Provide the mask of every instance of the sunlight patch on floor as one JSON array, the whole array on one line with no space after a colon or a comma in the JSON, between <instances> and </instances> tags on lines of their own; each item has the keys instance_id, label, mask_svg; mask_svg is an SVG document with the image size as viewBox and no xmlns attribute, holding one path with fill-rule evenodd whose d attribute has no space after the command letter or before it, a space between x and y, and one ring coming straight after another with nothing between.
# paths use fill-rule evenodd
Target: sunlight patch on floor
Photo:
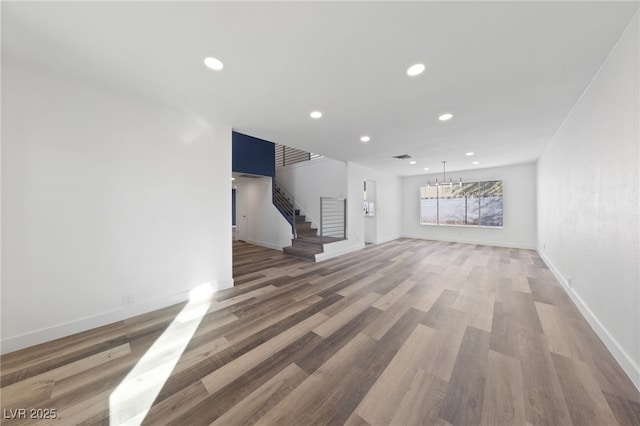
<instances>
[{"instance_id":1,"label":"sunlight patch on floor","mask_svg":"<svg viewBox=\"0 0 640 426\"><path fill-rule=\"evenodd\" d=\"M109 400L110 425L138 425L142 423L159 393L166 382L203 318L206 314L212 302L212 297L215 291L211 285L207 283L194 288L189 294L189 301L164 332L154 343L125 378L111 394Z\"/></svg>"}]
</instances>

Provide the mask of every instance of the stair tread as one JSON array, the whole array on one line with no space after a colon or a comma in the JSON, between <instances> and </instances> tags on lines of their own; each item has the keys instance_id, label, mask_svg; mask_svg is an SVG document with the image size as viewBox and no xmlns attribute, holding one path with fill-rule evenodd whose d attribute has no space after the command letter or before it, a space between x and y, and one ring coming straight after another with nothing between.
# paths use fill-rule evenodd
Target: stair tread
<instances>
[{"instance_id":1,"label":"stair tread","mask_svg":"<svg viewBox=\"0 0 640 426\"><path fill-rule=\"evenodd\" d=\"M322 250L312 249L306 247L292 246L282 248L284 253L290 255L307 259L315 261L315 255L322 252Z\"/></svg>"},{"instance_id":2,"label":"stair tread","mask_svg":"<svg viewBox=\"0 0 640 426\"><path fill-rule=\"evenodd\" d=\"M297 238L298 240L311 243L329 243L333 242L342 241L343 239L341 238L325 236L322 240L320 236L314 235L316 236L301 236Z\"/></svg>"},{"instance_id":3,"label":"stair tread","mask_svg":"<svg viewBox=\"0 0 640 426\"><path fill-rule=\"evenodd\" d=\"M312 237L316 235L317 235L317 229L311 228L306 228L304 229L296 229L298 236L298 238Z\"/></svg>"},{"instance_id":4,"label":"stair tread","mask_svg":"<svg viewBox=\"0 0 640 426\"><path fill-rule=\"evenodd\" d=\"M291 246L283 248L289 251L293 251L311 253L315 254L320 253L323 251L316 248L303 246Z\"/></svg>"},{"instance_id":5,"label":"stair tread","mask_svg":"<svg viewBox=\"0 0 640 426\"><path fill-rule=\"evenodd\" d=\"M305 247L312 248L321 252L323 251L323 244L319 242L303 240L301 239L292 239L291 242L292 242L292 246L297 247Z\"/></svg>"}]
</instances>

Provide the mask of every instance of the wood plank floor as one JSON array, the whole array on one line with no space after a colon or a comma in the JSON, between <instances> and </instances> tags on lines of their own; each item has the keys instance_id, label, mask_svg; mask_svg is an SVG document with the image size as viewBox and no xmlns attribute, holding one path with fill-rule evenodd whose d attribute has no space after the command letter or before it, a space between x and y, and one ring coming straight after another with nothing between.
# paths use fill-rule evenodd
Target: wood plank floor
<instances>
[{"instance_id":1,"label":"wood plank floor","mask_svg":"<svg viewBox=\"0 0 640 426\"><path fill-rule=\"evenodd\" d=\"M534 251L405 239L400 239L317 264L284 256L279 252L234 241L234 272L236 287L216 293L204 317L181 319L186 305L179 305L3 356L1 377L3 417L17 409L56 409L56 420L5 418L2 424L106 424L129 413L114 408L115 390L142 362L153 366L138 377L128 401L138 405L152 384L158 385L143 424L196 425L291 425L314 424L384 425L640 425L640 395ZM158 340L178 323L178 334L193 326L183 349L176 338L158 352ZM160 374L168 364L166 381Z\"/></svg>"}]
</instances>

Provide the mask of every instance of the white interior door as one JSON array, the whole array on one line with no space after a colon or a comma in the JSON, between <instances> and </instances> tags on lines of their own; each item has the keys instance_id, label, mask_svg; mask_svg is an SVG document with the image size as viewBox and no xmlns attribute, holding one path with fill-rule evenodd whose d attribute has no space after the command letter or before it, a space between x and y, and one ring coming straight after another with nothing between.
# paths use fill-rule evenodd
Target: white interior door
<instances>
[{"instance_id":1,"label":"white interior door","mask_svg":"<svg viewBox=\"0 0 640 426\"><path fill-rule=\"evenodd\" d=\"M239 185L236 190L236 238L242 241L246 241L248 233L248 211L247 188Z\"/></svg>"}]
</instances>

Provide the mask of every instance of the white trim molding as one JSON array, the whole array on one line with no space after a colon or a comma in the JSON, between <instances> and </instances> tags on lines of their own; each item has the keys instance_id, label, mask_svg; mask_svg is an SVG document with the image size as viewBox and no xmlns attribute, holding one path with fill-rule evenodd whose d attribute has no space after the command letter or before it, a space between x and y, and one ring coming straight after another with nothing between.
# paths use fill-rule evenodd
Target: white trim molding
<instances>
[{"instance_id":1,"label":"white trim molding","mask_svg":"<svg viewBox=\"0 0 640 426\"><path fill-rule=\"evenodd\" d=\"M639 391L640 391L640 366L637 365L632 358L611 334L573 288L569 284L568 280L563 276L549 259L544 254L541 250L537 249L539 255L562 285L566 293L567 293L591 327Z\"/></svg>"},{"instance_id":2,"label":"white trim molding","mask_svg":"<svg viewBox=\"0 0 640 426\"><path fill-rule=\"evenodd\" d=\"M3 354L15 351L39 344L51 341L121 321L143 314L184 302L189 301L189 291L132 305L125 308L117 309L99 314L44 328L27 333L2 339L1 344L1 353ZM219 283L217 287L220 290L233 287L234 283L232 279L223 283Z\"/></svg>"}]
</instances>

